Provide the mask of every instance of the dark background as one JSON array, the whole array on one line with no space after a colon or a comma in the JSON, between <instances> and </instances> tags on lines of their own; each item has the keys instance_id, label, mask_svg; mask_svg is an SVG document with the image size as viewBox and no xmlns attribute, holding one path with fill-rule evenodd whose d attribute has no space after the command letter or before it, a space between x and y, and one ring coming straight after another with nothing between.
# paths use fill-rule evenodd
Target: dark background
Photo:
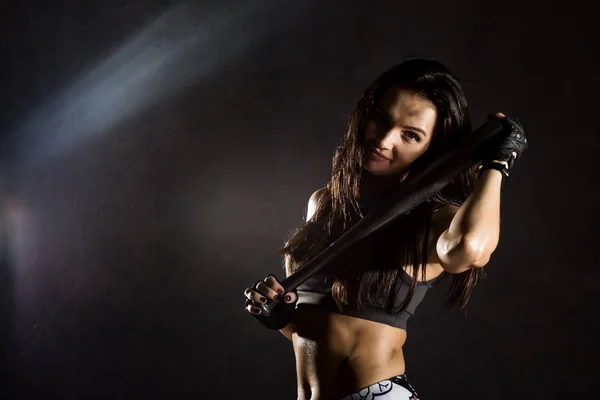
<instances>
[{"instance_id":1,"label":"dark background","mask_svg":"<svg viewBox=\"0 0 600 400\"><path fill-rule=\"evenodd\" d=\"M475 125L482 123L489 112L498 110L521 119L532 145L514 171L503 195L501 243L488 267L488 284L478 285L466 315L441 309L445 287L433 289L410 322L405 352L409 377L423 399L594 399L600 389L598 351L599 267L597 206L600 202L598 155L599 34L595 12L577 3L446 1L424 2L228 1L62 1L51 2L11 1L0 4L0 194L1 198L0 319L0 399L242 398L291 399L296 397L294 360L291 345L281 334L264 329L244 312L242 289L271 271L283 275L275 250L302 220L309 195L328 180L332 155L361 92L381 71L411 56L440 59L462 79Z\"/></svg>"}]
</instances>

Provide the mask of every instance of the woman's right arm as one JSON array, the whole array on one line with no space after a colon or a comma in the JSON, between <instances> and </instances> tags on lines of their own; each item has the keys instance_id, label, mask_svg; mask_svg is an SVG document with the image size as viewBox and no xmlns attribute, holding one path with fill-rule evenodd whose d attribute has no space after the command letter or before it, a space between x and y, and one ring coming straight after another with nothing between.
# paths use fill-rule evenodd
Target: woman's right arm
<instances>
[{"instance_id":1,"label":"woman's right arm","mask_svg":"<svg viewBox=\"0 0 600 400\"><path fill-rule=\"evenodd\" d=\"M291 322L279 331L290 340L292 340L292 334L295 330L293 326L293 317ZM291 271L291 258L287 253L284 257L286 276L287 278L289 275L289 271Z\"/></svg>"},{"instance_id":2,"label":"woman's right arm","mask_svg":"<svg viewBox=\"0 0 600 400\"><path fill-rule=\"evenodd\" d=\"M326 189L324 188L320 188L312 194L309 200L307 208L306 221L310 220L314 214L319 200L321 196L325 193ZM292 333L294 332L293 321L279 331L290 340L292 340ZM291 269L291 258L289 255L285 255L284 262L285 266L286 276L287 278L289 276Z\"/></svg>"}]
</instances>

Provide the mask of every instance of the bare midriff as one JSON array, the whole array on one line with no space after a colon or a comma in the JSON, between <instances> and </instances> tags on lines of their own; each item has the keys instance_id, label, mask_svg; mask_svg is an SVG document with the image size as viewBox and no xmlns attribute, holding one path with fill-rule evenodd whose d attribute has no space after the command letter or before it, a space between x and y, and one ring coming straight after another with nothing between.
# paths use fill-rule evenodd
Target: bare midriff
<instances>
[{"instance_id":1,"label":"bare midriff","mask_svg":"<svg viewBox=\"0 0 600 400\"><path fill-rule=\"evenodd\" d=\"M407 334L405 330L376 322L320 310L309 306L297 308L293 323L287 327L292 339L295 354L298 385L298 400L320 400L339 399L360 389L385 379L404 373L405 367L402 347L406 340Z\"/></svg>"},{"instance_id":2,"label":"bare midriff","mask_svg":"<svg viewBox=\"0 0 600 400\"><path fill-rule=\"evenodd\" d=\"M295 354L298 386L298 400L338 400L363 388L394 376L405 374L405 365L403 347L408 334L404 329L377 322L326 311L307 305L300 305L296 310L293 321L283 329L282 333L292 340ZM439 276L444 269L439 263L428 263L424 280L429 281ZM427 249L435 249L434 243L437 237L432 229L428 238ZM411 277L414 271L411 266L402 266ZM435 225L435 214L431 222ZM434 254L427 256L431 260Z\"/></svg>"}]
</instances>

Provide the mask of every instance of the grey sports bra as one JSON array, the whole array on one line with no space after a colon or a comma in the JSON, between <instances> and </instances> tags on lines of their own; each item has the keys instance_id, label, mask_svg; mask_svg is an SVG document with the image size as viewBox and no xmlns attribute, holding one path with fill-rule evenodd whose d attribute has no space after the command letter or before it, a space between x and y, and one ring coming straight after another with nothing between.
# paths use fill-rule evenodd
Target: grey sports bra
<instances>
[{"instance_id":1,"label":"grey sports bra","mask_svg":"<svg viewBox=\"0 0 600 400\"><path fill-rule=\"evenodd\" d=\"M323 310L386 324L406 330L408 320L414 313L417 307L421 303L430 287L445 274L443 273L438 277L429 281L416 283L412 299L402 312L391 311L395 309L399 309L407 295L413 278L401 268L400 284L396 286L393 308L387 307L383 304L368 302L364 299L362 310L358 310L356 306L350 306L339 307L332 296L332 286L335 280L332 274L322 273L315 275L297 288L298 299L297 307L314 307ZM378 265L379 261L376 257L379 252L376 247L376 243L392 239L395 235L393 226L391 231L381 232L359 251L374 254L359 262ZM356 257L351 254L341 257L340 262L356 262ZM430 219L426 225L425 235L429 234Z\"/></svg>"},{"instance_id":2,"label":"grey sports bra","mask_svg":"<svg viewBox=\"0 0 600 400\"><path fill-rule=\"evenodd\" d=\"M425 296L427 291L435 279L427 282L417 282L412 299L404 310L399 313L393 311L389 311L384 305L370 303L363 300L363 306L361 311L351 306L339 307L331 295L331 290L334 278L321 275L312 277L297 289L298 296L297 307L302 307L306 306L313 307L323 310L382 323L407 330L407 321L414 313L417 307L422 301ZM411 277L402 269L403 278L403 283L398 290L394 300L394 308L399 308L408 293Z\"/></svg>"}]
</instances>

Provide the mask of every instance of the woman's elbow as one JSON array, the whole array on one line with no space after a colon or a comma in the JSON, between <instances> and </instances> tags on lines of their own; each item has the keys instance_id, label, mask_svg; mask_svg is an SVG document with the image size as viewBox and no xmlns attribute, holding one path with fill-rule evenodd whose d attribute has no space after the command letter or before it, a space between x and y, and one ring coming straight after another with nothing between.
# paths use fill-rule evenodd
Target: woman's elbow
<instances>
[{"instance_id":1,"label":"woman's elbow","mask_svg":"<svg viewBox=\"0 0 600 400\"><path fill-rule=\"evenodd\" d=\"M455 241L454 246L448 251L439 251L444 249L444 246L438 247L438 258L443 269L447 272L453 274L458 274L473 268L480 268L486 265L489 261L491 253L486 250L485 246L482 246L481 243L467 238L462 238L458 241Z\"/></svg>"}]
</instances>

